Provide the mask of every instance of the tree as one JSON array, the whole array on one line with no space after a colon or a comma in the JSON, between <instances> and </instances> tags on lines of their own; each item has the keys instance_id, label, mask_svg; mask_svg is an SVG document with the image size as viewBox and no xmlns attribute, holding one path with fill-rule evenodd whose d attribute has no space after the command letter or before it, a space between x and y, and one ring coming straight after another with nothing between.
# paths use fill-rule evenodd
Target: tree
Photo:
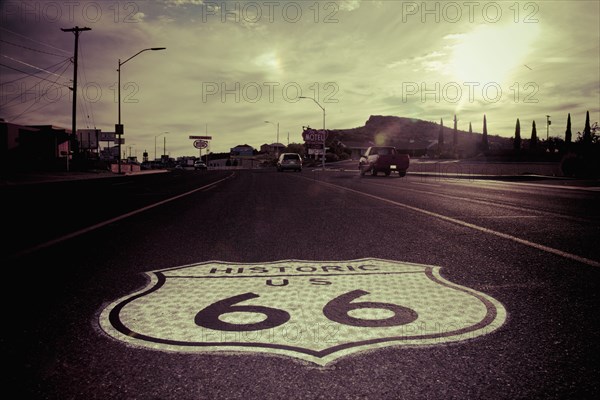
<instances>
[{"instance_id":1,"label":"tree","mask_svg":"<svg viewBox=\"0 0 600 400\"><path fill-rule=\"evenodd\" d=\"M443 119L441 119L440 122L440 126L438 138L438 155L441 155L443 151L444 142L443 127L444 129L443 123Z\"/></svg>"},{"instance_id":2,"label":"tree","mask_svg":"<svg viewBox=\"0 0 600 400\"><path fill-rule=\"evenodd\" d=\"M568 117L567 124L565 134L565 142L567 146L569 146L572 140L571 123L571 119L570 114L569 112Z\"/></svg>"},{"instance_id":3,"label":"tree","mask_svg":"<svg viewBox=\"0 0 600 400\"><path fill-rule=\"evenodd\" d=\"M457 120L456 115L454 115L454 119L453 136L453 153L456 154L457 150L458 141L457 124L458 121Z\"/></svg>"},{"instance_id":4,"label":"tree","mask_svg":"<svg viewBox=\"0 0 600 400\"><path fill-rule=\"evenodd\" d=\"M471 136L473 135L472 126L471 122L469 122L469 135Z\"/></svg>"},{"instance_id":5,"label":"tree","mask_svg":"<svg viewBox=\"0 0 600 400\"><path fill-rule=\"evenodd\" d=\"M483 152L485 152L489 151L489 146L487 128L486 116L484 113L483 124L483 132L481 148Z\"/></svg>"},{"instance_id":6,"label":"tree","mask_svg":"<svg viewBox=\"0 0 600 400\"><path fill-rule=\"evenodd\" d=\"M300 143L291 143L287 146L286 151L286 152L295 153L297 153L301 155L302 156L304 156L305 152L305 145Z\"/></svg>"},{"instance_id":7,"label":"tree","mask_svg":"<svg viewBox=\"0 0 600 400\"><path fill-rule=\"evenodd\" d=\"M517 118L515 130L515 136L514 140L513 145L514 148L517 153L520 151L521 147L521 143L520 126L520 122L518 118Z\"/></svg>"},{"instance_id":8,"label":"tree","mask_svg":"<svg viewBox=\"0 0 600 400\"><path fill-rule=\"evenodd\" d=\"M590 145L592 142L591 126L590 123L589 111L587 111L586 114L585 126L584 128L582 140L583 145L586 146Z\"/></svg>"},{"instance_id":9,"label":"tree","mask_svg":"<svg viewBox=\"0 0 600 400\"><path fill-rule=\"evenodd\" d=\"M538 141L537 136L537 134L535 120L534 120L532 124L532 130L530 142L530 149L532 150L537 148Z\"/></svg>"}]
</instances>

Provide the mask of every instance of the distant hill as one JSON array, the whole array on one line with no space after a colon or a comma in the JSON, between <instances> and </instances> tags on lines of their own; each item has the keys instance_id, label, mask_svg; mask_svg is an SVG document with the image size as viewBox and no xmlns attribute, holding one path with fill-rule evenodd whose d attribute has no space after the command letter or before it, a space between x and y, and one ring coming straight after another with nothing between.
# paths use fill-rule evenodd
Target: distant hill
<instances>
[{"instance_id":1,"label":"distant hill","mask_svg":"<svg viewBox=\"0 0 600 400\"><path fill-rule=\"evenodd\" d=\"M329 139L336 140L356 146L361 143L365 145L377 144L382 145L391 145L401 149L408 150L414 153L422 153L432 146L436 145L438 141L440 125L439 123L404 117L371 115L364 126L346 129L329 130ZM457 152L462 157L473 157L479 153L479 146L482 141L482 133L471 133L461 130L457 130ZM512 148L512 139L496 136L488 135L488 141L492 150L508 148ZM443 138L445 149L451 149L453 144L453 121L444 121Z\"/></svg>"}]
</instances>

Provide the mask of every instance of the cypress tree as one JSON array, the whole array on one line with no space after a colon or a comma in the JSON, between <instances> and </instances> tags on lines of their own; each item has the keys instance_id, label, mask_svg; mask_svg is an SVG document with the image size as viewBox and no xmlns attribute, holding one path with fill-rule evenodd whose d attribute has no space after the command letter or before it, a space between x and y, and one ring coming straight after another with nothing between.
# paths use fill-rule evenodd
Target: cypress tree
<instances>
[{"instance_id":1,"label":"cypress tree","mask_svg":"<svg viewBox=\"0 0 600 400\"><path fill-rule=\"evenodd\" d=\"M538 142L537 138L537 134L535 121L533 121L532 126L532 130L530 142L530 149L532 149L532 150L537 148L537 142Z\"/></svg>"},{"instance_id":2,"label":"cypress tree","mask_svg":"<svg viewBox=\"0 0 600 400\"><path fill-rule=\"evenodd\" d=\"M457 125L457 119L455 114L454 116L454 120L453 139L453 153L455 153L456 155L458 142Z\"/></svg>"},{"instance_id":3,"label":"cypress tree","mask_svg":"<svg viewBox=\"0 0 600 400\"><path fill-rule=\"evenodd\" d=\"M472 129L472 125L470 121L469 124L469 133L472 137L473 132Z\"/></svg>"},{"instance_id":4,"label":"cypress tree","mask_svg":"<svg viewBox=\"0 0 600 400\"><path fill-rule=\"evenodd\" d=\"M571 143L572 139L571 124L571 119L570 114L569 112L568 117L567 124L565 134L565 141L566 145L569 145Z\"/></svg>"},{"instance_id":5,"label":"cypress tree","mask_svg":"<svg viewBox=\"0 0 600 400\"><path fill-rule=\"evenodd\" d=\"M590 145L592 141L591 130L589 114L589 111L587 111L586 114L585 126L584 128L582 141L585 146Z\"/></svg>"},{"instance_id":6,"label":"cypress tree","mask_svg":"<svg viewBox=\"0 0 600 400\"><path fill-rule=\"evenodd\" d=\"M438 153L440 156L443 150L444 141L443 128L443 119L441 119L440 122L440 126L438 138Z\"/></svg>"},{"instance_id":7,"label":"cypress tree","mask_svg":"<svg viewBox=\"0 0 600 400\"><path fill-rule=\"evenodd\" d=\"M514 148L516 152L519 152L521 147L521 143L520 126L520 122L518 118L517 118L515 130L515 136L513 144Z\"/></svg>"},{"instance_id":8,"label":"cypress tree","mask_svg":"<svg viewBox=\"0 0 600 400\"><path fill-rule=\"evenodd\" d=\"M487 126L486 117L484 113L483 125L483 129L482 146L482 151L487 152L485 151L489 151L489 146L487 130Z\"/></svg>"}]
</instances>

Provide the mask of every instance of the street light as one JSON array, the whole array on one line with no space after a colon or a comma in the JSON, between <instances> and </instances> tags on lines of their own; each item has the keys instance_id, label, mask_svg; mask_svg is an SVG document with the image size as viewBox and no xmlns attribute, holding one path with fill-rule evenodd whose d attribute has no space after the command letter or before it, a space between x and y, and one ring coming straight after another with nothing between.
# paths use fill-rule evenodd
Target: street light
<instances>
[{"instance_id":1,"label":"street light","mask_svg":"<svg viewBox=\"0 0 600 400\"><path fill-rule=\"evenodd\" d=\"M117 68L118 76L118 124L115 130L118 137L118 150L119 154L118 159L118 173L121 174L121 136L123 133L123 127L121 123L121 66L127 62L141 53L147 51L152 50L150 51L165 50L167 47L154 47L152 48L147 48L140 51L122 62L120 58L118 61L118 70Z\"/></svg>"},{"instance_id":2,"label":"street light","mask_svg":"<svg viewBox=\"0 0 600 400\"><path fill-rule=\"evenodd\" d=\"M135 147L135 143L133 144L128 145L129 153L129 158L131 158L131 150L134 145Z\"/></svg>"},{"instance_id":3,"label":"street light","mask_svg":"<svg viewBox=\"0 0 600 400\"><path fill-rule=\"evenodd\" d=\"M325 128L325 117L326 113L325 112L325 108L318 103L313 97L299 96L300 99L310 99L312 100L322 109L323 113L323 152L322 165L322 169L325 170L325 160L326 146L325 141L326 137Z\"/></svg>"},{"instance_id":4,"label":"street light","mask_svg":"<svg viewBox=\"0 0 600 400\"><path fill-rule=\"evenodd\" d=\"M277 135L276 146L277 148L276 153L276 157L279 157L279 123L278 121L276 125L277 131ZM274 125L275 127L275 123L268 121L264 121L265 123L269 123Z\"/></svg>"},{"instance_id":5,"label":"street light","mask_svg":"<svg viewBox=\"0 0 600 400\"><path fill-rule=\"evenodd\" d=\"M155 162L157 158L156 156L157 150L157 141L156 139L160 136L164 134L168 134L170 132L163 132L155 136L155 140L154 153L154 158Z\"/></svg>"}]
</instances>

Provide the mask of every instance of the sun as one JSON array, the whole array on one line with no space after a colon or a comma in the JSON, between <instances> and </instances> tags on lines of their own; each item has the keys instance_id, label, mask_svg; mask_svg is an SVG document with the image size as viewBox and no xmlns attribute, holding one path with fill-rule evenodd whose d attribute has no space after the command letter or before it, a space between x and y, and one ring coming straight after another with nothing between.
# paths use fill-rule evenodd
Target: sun
<instances>
[{"instance_id":1,"label":"sun","mask_svg":"<svg viewBox=\"0 0 600 400\"><path fill-rule=\"evenodd\" d=\"M258 56L254 59L254 64L261 68L262 68L270 72L278 73L281 72L282 67L281 65L281 61L279 57L275 51L270 51L272 52L267 52L262 54Z\"/></svg>"},{"instance_id":2,"label":"sun","mask_svg":"<svg viewBox=\"0 0 600 400\"><path fill-rule=\"evenodd\" d=\"M531 51L533 43L538 35L538 24L511 24L501 26L493 25L480 25L471 32L460 36L460 42L454 45L448 71L459 83L466 82L476 82L482 84L493 82L500 84L505 83L516 68L526 63L526 58Z\"/></svg>"}]
</instances>

